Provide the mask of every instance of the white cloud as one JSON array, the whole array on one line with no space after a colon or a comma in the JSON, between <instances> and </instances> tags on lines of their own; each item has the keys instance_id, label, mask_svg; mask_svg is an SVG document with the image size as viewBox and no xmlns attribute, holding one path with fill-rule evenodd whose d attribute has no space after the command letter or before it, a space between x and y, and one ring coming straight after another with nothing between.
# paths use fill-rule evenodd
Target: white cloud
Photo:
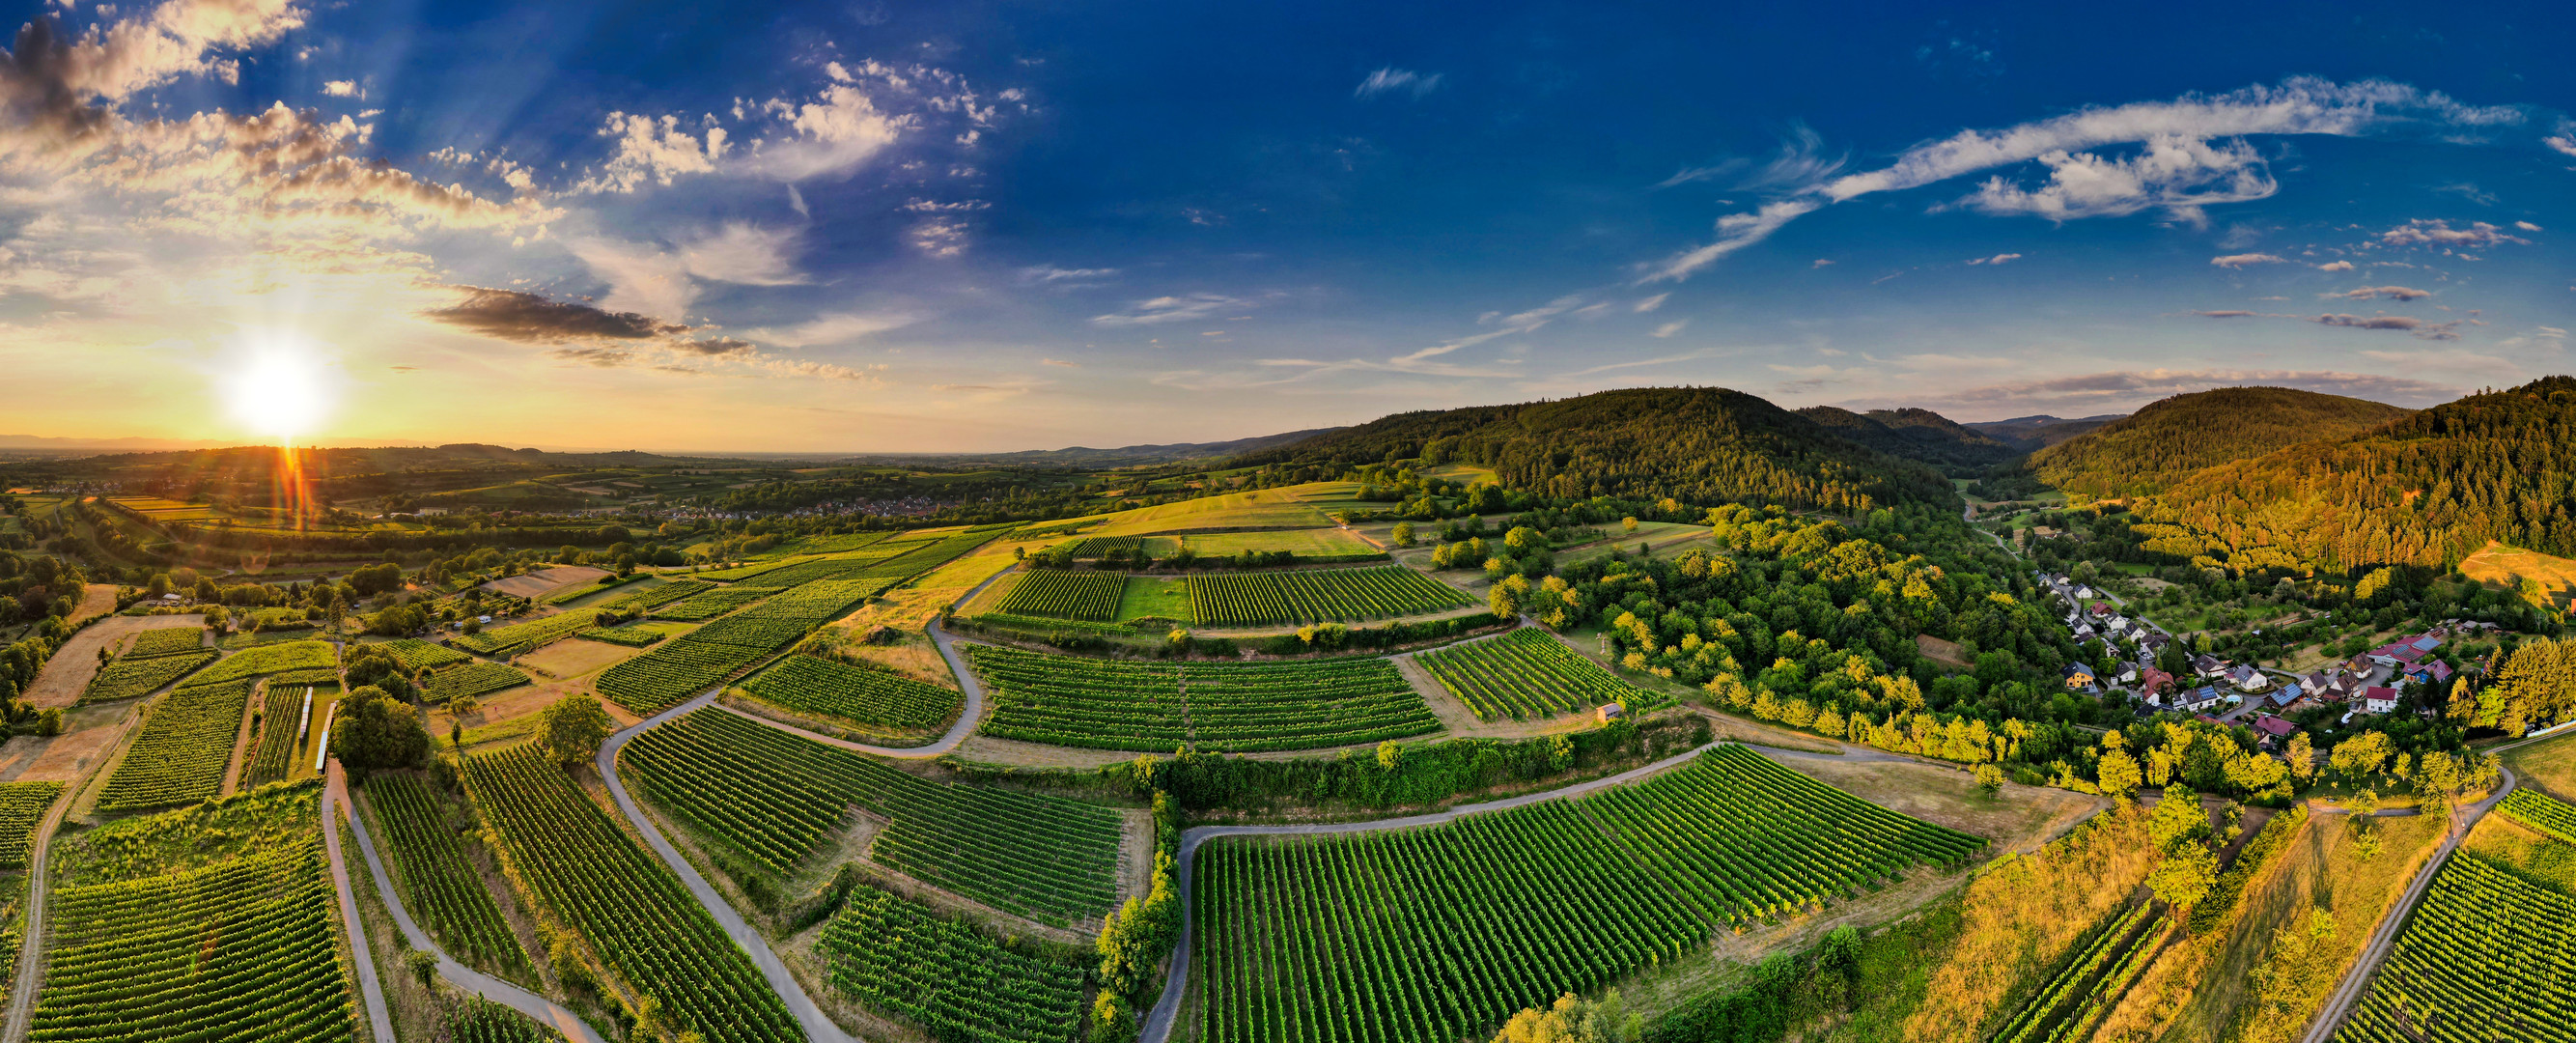
<instances>
[{"instance_id":1,"label":"white cloud","mask_svg":"<svg viewBox=\"0 0 2576 1043\"><path fill-rule=\"evenodd\" d=\"M1688 323L1689 319L1678 319L1659 326L1649 334L1657 338L1669 338L1679 333Z\"/></svg>"},{"instance_id":2,"label":"white cloud","mask_svg":"<svg viewBox=\"0 0 2576 1043\"><path fill-rule=\"evenodd\" d=\"M723 127L706 127L702 135L682 127L677 116L666 115L657 120L649 116L612 111L598 133L616 140L616 151L606 164L576 184L578 192L629 193L649 182L668 187L678 175L711 173L728 149L727 133Z\"/></svg>"},{"instance_id":3,"label":"white cloud","mask_svg":"<svg viewBox=\"0 0 2576 1043\"><path fill-rule=\"evenodd\" d=\"M694 240L681 248L681 256L688 271L699 278L748 285L773 286L801 284L809 281L796 268L794 259L801 247L802 231L792 228L765 229L743 222L727 222L718 232Z\"/></svg>"},{"instance_id":4,"label":"white cloud","mask_svg":"<svg viewBox=\"0 0 2576 1043\"><path fill-rule=\"evenodd\" d=\"M324 93L329 96L336 97L354 97L359 95L356 82L352 80L324 81Z\"/></svg>"},{"instance_id":5,"label":"white cloud","mask_svg":"<svg viewBox=\"0 0 2576 1043\"><path fill-rule=\"evenodd\" d=\"M747 331L745 335L787 347L828 346L847 343L916 322L913 316L897 313L825 313L808 322L781 330L762 329Z\"/></svg>"},{"instance_id":6,"label":"white cloud","mask_svg":"<svg viewBox=\"0 0 2576 1043\"><path fill-rule=\"evenodd\" d=\"M665 252L646 245L606 239L590 239L571 243L571 250L595 276L611 287L599 305L608 312L631 312L675 323L685 323L688 308L698 292L688 275L686 262L678 254Z\"/></svg>"},{"instance_id":7,"label":"white cloud","mask_svg":"<svg viewBox=\"0 0 2576 1043\"><path fill-rule=\"evenodd\" d=\"M1122 270L1115 268L1066 268L1042 264L1019 269L1019 277L1022 282L1037 285L1059 285L1069 287L1091 286L1118 276Z\"/></svg>"},{"instance_id":8,"label":"white cloud","mask_svg":"<svg viewBox=\"0 0 2576 1043\"><path fill-rule=\"evenodd\" d=\"M1443 79L1442 74L1435 73L1426 75L1415 71L1388 66L1380 68L1367 76L1354 91L1354 97L1366 99L1392 92L1405 91L1418 100L1437 88Z\"/></svg>"},{"instance_id":9,"label":"white cloud","mask_svg":"<svg viewBox=\"0 0 2576 1043\"><path fill-rule=\"evenodd\" d=\"M1653 295L1639 300L1632 307L1633 311L1639 313L1646 313L1654 311L1664 304L1671 294L1667 292Z\"/></svg>"},{"instance_id":10,"label":"white cloud","mask_svg":"<svg viewBox=\"0 0 2576 1043\"><path fill-rule=\"evenodd\" d=\"M1150 325L1207 318L1220 312L1250 306L1253 302L1238 298L1212 293L1198 293L1186 295L1159 297L1136 302L1125 312L1094 316L1089 321L1095 325L1115 327Z\"/></svg>"},{"instance_id":11,"label":"white cloud","mask_svg":"<svg viewBox=\"0 0 2576 1043\"><path fill-rule=\"evenodd\" d=\"M2252 264L2265 263L2287 263L2287 259L2272 254L2256 253L2248 253L2213 257L2210 262L2212 265L2240 270Z\"/></svg>"},{"instance_id":12,"label":"white cloud","mask_svg":"<svg viewBox=\"0 0 2576 1043\"><path fill-rule=\"evenodd\" d=\"M2317 270L2328 272L2345 272L2354 270L2354 266L2351 262L2339 260L2332 262L2316 265Z\"/></svg>"},{"instance_id":13,"label":"white cloud","mask_svg":"<svg viewBox=\"0 0 2576 1043\"><path fill-rule=\"evenodd\" d=\"M2518 221L2514 223L2517 229L2529 232L2539 232L2544 231L2542 227L2529 221Z\"/></svg>"},{"instance_id":14,"label":"white cloud","mask_svg":"<svg viewBox=\"0 0 2576 1043\"><path fill-rule=\"evenodd\" d=\"M2391 246L2431 246L2485 248L2508 242L2530 246L2529 240L2503 232L2498 226L2485 222L2472 222L2468 228L2453 229L2445 219L2415 219L2405 225L2390 229L2379 236L2379 243Z\"/></svg>"},{"instance_id":15,"label":"white cloud","mask_svg":"<svg viewBox=\"0 0 2576 1043\"><path fill-rule=\"evenodd\" d=\"M2345 292L2320 294L2321 297L2361 300L2376 299L2390 299L2404 301L2415 300L2432 296L2432 292L2400 286L2364 287Z\"/></svg>"},{"instance_id":16,"label":"white cloud","mask_svg":"<svg viewBox=\"0 0 2576 1043\"><path fill-rule=\"evenodd\" d=\"M48 85L34 81L41 76L56 76L73 104L99 98L116 101L183 76L206 75L231 84L239 79L237 61L212 57L209 52L245 50L271 43L288 31L304 26L307 14L299 0L171 0L143 15L92 28L77 40L54 42L50 21L37 21L20 37L16 63L1 84L14 101L42 105L52 100L36 95ZM50 66L39 73L29 68L39 64Z\"/></svg>"},{"instance_id":17,"label":"white cloud","mask_svg":"<svg viewBox=\"0 0 2576 1043\"><path fill-rule=\"evenodd\" d=\"M1966 261L1967 265L2001 265L2024 257L2019 253L2003 253L1989 257L1976 258Z\"/></svg>"},{"instance_id":18,"label":"white cloud","mask_svg":"<svg viewBox=\"0 0 2576 1043\"><path fill-rule=\"evenodd\" d=\"M2549 136L2543 139L2544 144L2554 150L2571 157L2576 157L2576 133Z\"/></svg>"},{"instance_id":19,"label":"white cloud","mask_svg":"<svg viewBox=\"0 0 2576 1043\"><path fill-rule=\"evenodd\" d=\"M1880 192L1907 190L2010 164L2040 161L2051 168L2050 181L2033 190L1994 180L1961 203L1996 213L2026 213L2071 218L2163 207L2182 220L2197 220L2204 204L2268 195L2274 188L2260 161L2242 142L2211 146L2210 141L2258 135L2358 135L2402 119L2470 127L2512 124L2523 120L2521 109L2466 107L2441 94L2378 79L2344 84L2301 76L2274 86L2254 86L2218 95L2187 95L2177 100L2092 108L1994 131L1971 130L1910 149L1889 166L1813 184L1749 213L1728 215L1717 222L1717 241L1644 266L1641 282L1685 278L1727 254L1760 241L1790 221L1826 205ZM2085 151L2116 146L2145 146L2141 156L2107 160Z\"/></svg>"},{"instance_id":20,"label":"white cloud","mask_svg":"<svg viewBox=\"0 0 2576 1043\"><path fill-rule=\"evenodd\" d=\"M964 221L953 218L935 217L913 224L908 233L912 245L930 256L944 258L956 257L964 252L968 245L968 229Z\"/></svg>"}]
</instances>

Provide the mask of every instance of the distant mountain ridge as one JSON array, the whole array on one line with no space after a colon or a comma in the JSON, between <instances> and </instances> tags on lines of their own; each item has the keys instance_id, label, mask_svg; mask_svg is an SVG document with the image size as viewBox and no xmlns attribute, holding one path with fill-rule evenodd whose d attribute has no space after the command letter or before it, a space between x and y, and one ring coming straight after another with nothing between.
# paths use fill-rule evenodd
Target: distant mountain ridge
<instances>
[{"instance_id":1,"label":"distant mountain ridge","mask_svg":"<svg viewBox=\"0 0 2576 1043\"><path fill-rule=\"evenodd\" d=\"M2040 481L2069 493L2096 499L2152 495L2205 468L2261 456L2295 444L2350 436L2409 415L2409 410L2372 401L2284 387L2251 386L2221 388L2169 397L2147 405L2130 416L2033 453L2027 466Z\"/></svg>"},{"instance_id":2,"label":"distant mountain ridge","mask_svg":"<svg viewBox=\"0 0 2576 1043\"><path fill-rule=\"evenodd\" d=\"M1952 478L1971 478L2022 454L2022 450L1966 425L1958 424L1935 412L1918 408L1880 409L1858 414L1838 407L1820 405L1800 409L1795 412L1853 441L1886 454L1924 462Z\"/></svg>"},{"instance_id":3,"label":"distant mountain ridge","mask_svg":"<svg viewBox=\"0 0 2576 1043\"><path fill-rule=\"evenodd\" d=\"M2033 452L2068 440L2123 418L2129 414L2103 414L2067 420L2042 413L1998 421L1972 422L1962 426L2001 441L2022 452Z\"/></svg>"},{"instance_id":4,"label":"distant mountain ridge","mask_svg":"<svg viewBox=\"0 0 2576 1043\"><path fill-rule=\"evenodd\" d=\"M1418 457L1492 467L1506 486L1574 499L1598 494L1636 499L1674 498L1691 504L1762 500L1848 512L1901 503L1935 504L1954 511L1955 491L1932 467L1864 446L1811 419L1749 394L1720 387L1618 389L1566 399L1395 414L1361 425L1236 458L1237 465L1298 464L1347 466Z\"/></svg>"}]
</instances>

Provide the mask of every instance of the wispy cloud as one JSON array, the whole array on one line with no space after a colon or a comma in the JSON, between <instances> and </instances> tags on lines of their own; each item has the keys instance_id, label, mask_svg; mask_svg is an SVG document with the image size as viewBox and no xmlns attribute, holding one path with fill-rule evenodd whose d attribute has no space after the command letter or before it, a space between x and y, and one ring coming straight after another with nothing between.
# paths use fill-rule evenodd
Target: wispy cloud
<instances>
[{"instance_id":1,"label":"wispy cloud","mask_svg":"<svg viewBox=\"0 0 2576 1043\"><path fill-rule=\"evenodd\" d=\"M2246 253L2213 257L2209 263L2215 266L2237 269L2242 269L2252 264L2287 263L2287 258L2265 253Z\"/></svg>"},{"instance_id":2,"label":"wispy cloud","mask_svg":"<svg viewBox=\"0 0 2576 1043\"><path fill-rule=\"evenodd\" d=\"M2003 253L1994 256L1971 259L1964 263L1972 266L1979 265L2001 265L2022 258L2022 253Z\"/></svg>"},{"instance_id":3,"label":"wispy cloud","mask_svg":"<svg viewBox=\"0 0 2576 1043\"><path fill-rule=\"evenodd\" d=\"M1197 320L1225 311L1251 306L1254 302L1240 298L1211 293L1196 293L1185 295L1159 297L1138 301L1125 311L1094 316L1089 320L1092 324L1111 327L1128 327Z\"/></svg>"},{"instance_id":4,"label":"wispy cloud","mask_svg":"<svg viewBox=\"0 0 2576 1043\"><path fill-rule=\"evenodd\" d=\"M1848 153L1830 154L1822 136L1801 122L1793 124L1773 157L1758 164L1749 159L1739 158L1708 166L1684 168L1653 186L1660 189L1695 182L1725 182L1733 191L1760 190L1787 187L1804 188L1839 173L1848 163Z\"/></svg>"},{"instance_id":5,"label":"wispy cloud","mask_svg":"<svg viewBox=\"0 0 2576 1043\"><path fill-rule=\"evenodd\" d=\"M2390 299L2404 301L2414 300L2432 296L2433 292L2392 285L2376 287L2363 287L2348 291L2323 293L2319 297L2357 300L2380 299Z\"/></svg>"},{"instance_id":6,"label":"wispy cloud","mask_svg":"<svg viewBox=\"0 0 2576 1043\"><path fill-rule=\"evenodd\" d=\"M1638 300L1632 307L1633 312L1646 313L1657 310L1670 296L1670 292L1656 294Z\"/></svg>"},{"instance_id":7,"label":"wispy cloud","mask_svg":"<svg viewBox=\"0 0 2576 1043\"><path fill-rule=\"evenodd\" d=\"M1354 97L1368 99L1393 92L1405 92L1418 99L1437 89L1444 78L1440 73L1425 74L1388 65L1370 73L1354 91Z\"/></svg>"},{"instance_id":8,"label":"wispy cloud","mask_svg":"<svg viewBox=\"0 0 2576 1043\"><path fill-rule=\"evenodd\" d=\"M2327 272L2346 272L2354 270L2354 265L2348 261L2340 260L2316 265L2317 270Z\"/></svg>"},{"instance_id":9,"label":"wispy cloud","mask_svg":"<svg viewBox=\"0 0 2576 1043\"><path fill-rule=\"evenodd\" d=\"M1688 324L1689 319L1679 319L1660 325L1649 335L1658 338L1669 338L1681 332Z\"/></svg>"},{"instance_id":10,"label":"wispy cloud","mask_svg":"<svg viewBox=\"0 0 2576 1043\"><path fill-rule=\"evenodd\" d=\"M1096 268L1067 268L1042 264L1022 268L1017 272L1018 279L1022 284L1059 287L1068 289L1094 286L1116 278L1122 269L1108 267Z\"/></svg>"},{"instance_id":11,"label":"wispy cloud","mask_svg":"<svg viewBox=\"0 0 2576 1043\"><path fill-rule=\"evenodd\" d=\"M2093 373L1986 385L1949 393L1917 396L1908 402L1968 416L2007 416L2033 412L2079 415L2130 410L2156 399L2220 387L2256 385L2283 386L2419 407L2456 399L2459 388L2420 379L2328 370L2205 369L2187 370L2157 368Z\"/></svg>"},{"instance_id":12,"label":"wispy cloud","mask_svg":"<svg viewBox=\"0 0 2576 1043\"><path fill-rule=\"evenodd\" d=\"M2446 219L2417 219L2384 232L2377 238L2381 244L2389 246L2428 246L2490 248L2502 243L2530 245L2530 240L2507 233L2497 225L2485 222L2472 222L2465 228L2452 228Z\"/></svg>"}]
</instances>

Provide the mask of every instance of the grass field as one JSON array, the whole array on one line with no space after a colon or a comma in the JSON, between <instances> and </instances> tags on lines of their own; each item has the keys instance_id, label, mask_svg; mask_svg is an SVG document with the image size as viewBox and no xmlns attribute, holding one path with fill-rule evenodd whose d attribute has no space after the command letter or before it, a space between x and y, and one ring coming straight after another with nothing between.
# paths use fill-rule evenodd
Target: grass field
<instances>
[{"instance_id":1,"label":"grass field","mask_svg":"<svg viewBox=\"0 0 2576 1043\"><path fill-rule=\"evenodd\" d=\"M1180 529L1238 528L1308 529L1334 526L1328 512L1367 506L1355 498L1361 487L1355 482L1320 482L1279 488L1248 491L1047 523L1049 527L1068 529L1078 524L1088 524L1081 537L1148 535Z\"/></svg>"},{"instance_id":2,"label":"grass field","mask_svg":"<svg viewBox=\"0 0 2576 1043\"><path fill-rule=\"evenodd\" d=\"M2523 579L2539 580L2552 606L2566 607L2576 600L2576 561L2512 547L2496 542L2491 542L2461 562L2457 570L2475 580L2501 586L2509 590L2518 588Z\"/></svg>"},{"instance_id":3,"label":"grass field","mask_svg":"<svg viewBox=\"0 0 2576 1043\"><path fill-rule=\"evenodd\" d=\"M1125 587L1116 619L1121 623L1144 618L1169 619L1186 623L1195 621L1191 608L1187 579L1134 578Z\"/></svg>"},{"instance_id":4,"label":"grass field","mask_svg":"<svg viewBox=\"0 0 2576 1043\"><path fill-rule=\"evenodd\" d=\"M2576 802L2576 731L2564 734L2519 748L2503 755L2504 761L2516 774L2520 784L2534 786L2561 799Z\"/></svg>"},{"instance_id":5,"label":"grass field","mask_svg":"<svg viewBox=\"0 0 2576 1043\"><path fill-rule=\"evenodd\" d=\"M1264 552L1288 551L1302 558L1334 557L1375 554L1378 550L1339 527L1326 528L1212 533L1149 537L1143 547L1156 559L1166 559L1184 547L1202 557L1231 557L1243 551Z\"/></svg>"}]
</instances>

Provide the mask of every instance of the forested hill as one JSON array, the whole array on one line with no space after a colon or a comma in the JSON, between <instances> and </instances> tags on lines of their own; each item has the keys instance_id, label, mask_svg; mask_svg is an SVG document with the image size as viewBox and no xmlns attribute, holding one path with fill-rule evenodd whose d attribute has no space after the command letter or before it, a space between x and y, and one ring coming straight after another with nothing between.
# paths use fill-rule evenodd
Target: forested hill
<instances>
[{"instance_id":1,"label":"forested hill","mask_svg":"<svg viewBox=\"0 0 2576 1043\"><path fill-rule=\"evenodd\" d=\"M2371 401L2280 387L2233 387L2175 396L2152 403L2126 418L2033 454L2028 466L2042 482L2074 494L2098 499L2153 495L2206 467L2260 456L2303 442L2343 439L2408 415L2408 410Z\"/></svg>"},{"instance_id":2,"label":"forested hill","mask_svg":"<svg viewBox=\"0 0 2576 1043\"><path fill-rule=\"evenodd\" d=\"M2221 465L2191 476L2140 507L2152 548L2179 554L2207 554L2243 568L2278 565L2347 569L2384 564L2451 566L2492 539L2553 555L2576 555L2576 378L2554 375L2511 390L2478 394L2402 417L2398 421L2338 441L2301 443L2255 459Z\"/></svg>"},{"instance_id":3,"label":"forested hill","mask_svg":"<svg viewBox=\"0 0 2576 1043\"><path fill-rule=\"evenodd\" d=\"M1949 508L1957 500L1948 482L1929 467L1864 447L1756 396L1719 388L1649 388L1611 391L1562 400L1397 414L1370 423L1239 458L1240 464L1361 464L1416 457L1494 467L1506 485L1566 498L1606 495L1638 499L1664 498L1706 504L1754 499L1847 512L1900 503L1927 503Z\"/></svg>"},{"instance_id":4,"label":"forested hill","mask_svg":"<svg viewBox=\"0 0 2576 1043\"><path fill-rule=\"evenodd\" d=\"M2069 440L2123 418L2126 414L2106 414L2070 419L2040 414L1993 421L1968 423L1961 426L1996 439L2022 452L2031 452Z\"/></svg>"},{"instance_id":5,"label":"forested hill","mask_svg":"<svg viewBox=\"0 0 2576 1043\"><path fill-rule=\"evenodd\" d=\"M1887 454L1923 462L1952 477L1974 477L2021 454L2019 450L1995 438L1956 423L1933 411L1916 408L1870 411L1864 414L1830 406L1811 406L1795 412L1852 441Z\"/></svg>"}]
</instances>

